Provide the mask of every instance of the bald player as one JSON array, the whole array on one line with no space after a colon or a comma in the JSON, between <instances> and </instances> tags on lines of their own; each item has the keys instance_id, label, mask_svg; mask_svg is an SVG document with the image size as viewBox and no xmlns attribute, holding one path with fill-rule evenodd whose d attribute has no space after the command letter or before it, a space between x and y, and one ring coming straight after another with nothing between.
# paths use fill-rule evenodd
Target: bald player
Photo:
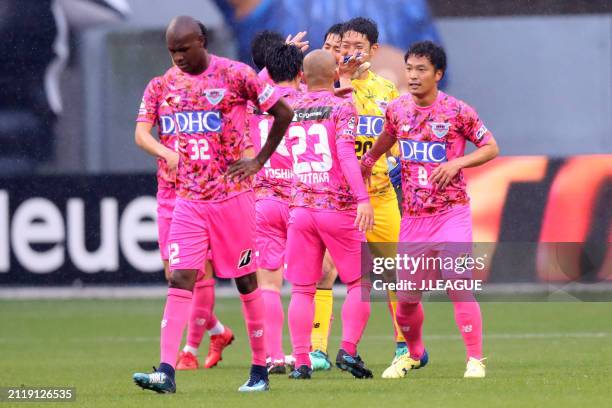
<instances>
[{"instance_id":1,"label":"bald player","mask_svg":"<svg viewBox=\"0 0 612 408\"><path fill-rule=\"evenodd\" d=\"M362 286L360 270L361 246L365 239L365 232L372 229L374 214L364 182L361 177L354 148L357 115L351 100L340 98L334 95L336 61L330 53L323 50L316 50L307 55L304 61L304 77L308 90L292 104L295 114L285 142L292 156L294 176L287 242L286 279L293 284L288 316L293 352L296 359L295 369L289 376L294 379L311 379L312 368L309 356L316 286L321 277L324 252L328 250L338 270L339 277L347 286L347 294L342 311L342 342L336 361L337 366L359 378L372 378L372 373L365 366L357 352L357 347L370 315L369 286Z\"/></svg>"},{"instance_id":2,"label":"bald player","mask_svg":"<svg viewBox=\"0 0 612 408\"><path fill-rule=\"evenodd\" d=\"M175 65L163 75L163 84L168 94L165 101L171 107L174 130L177 136L179 160L176 182L177 197L171 226L169 263L172 271L164 314L161 324L161 356L159 368L152 373L135 373L133 379L138 386L161 393L174 393L176 389L174 374L178 349L189 315L194 284L210 249L215 274L222 278L233 278L239 291L252 353L252 363L249 380L238 390L247 392L269 390L269 384L265 362L266 358L263 323L263 302L257 283L254 258L255 212L254 199L250 181L247 177L228 178L228 169L232 163L239 161L244 151L253 147L249 140L245 138L246 106L249 101L262 111L268 111L274 118L267 141L255 158L240 160L240 167L255 174L270 157L280 142L293 116L293 111L272 87L261 81L253 70L244 64L209 54L206 48L206 38L197 22L190 17L182 16L173 19L166 31L166 43Z\"/></svg>"}]
</instances>

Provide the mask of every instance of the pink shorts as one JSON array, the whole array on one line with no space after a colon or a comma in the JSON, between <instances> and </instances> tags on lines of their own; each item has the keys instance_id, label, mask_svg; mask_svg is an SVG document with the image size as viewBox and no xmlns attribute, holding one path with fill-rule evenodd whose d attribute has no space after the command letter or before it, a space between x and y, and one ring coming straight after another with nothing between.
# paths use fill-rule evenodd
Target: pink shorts
<instances>
[{"instance_id":1,"label":"pink shorts","mask_svg":"<svg viewBox=\"0 0 612 408\"><path fill-rule=\"evenodd\" d=\"M213 202L189 200L177 198L170 233L170 266L172 270L202 269L210 248L212 264L218 278L237 278L255 272L256 268L254 260L255 214L254 194L250 192L245 192L219 202Z\"/></svg>"},{"instance_id":2,"label":"pink shorts","mask_svg":"<svg viewBox=\"0 0 612 408\"><path fill-rule=\"evenodd\" d=\"M403 217L401 221L399 238L401 242L423 242L432 243L455 242L472 242L472 221L470 207L466 205L453 207L448 211L438 215L418 217Z\"/></svg>"},{"instance_id":3,"label":"pink shorts","mask_svg":"<svg viewBox=\"0 0 612 408\"><path fill-rule=\"evenodd\" d=\"M167 261L169 258L168 247L168 243L170 232L170 230L176 198L175 189L160 189L157 193L157 214L158 236L158 241L162 260Z\"/></svg>"},{"instance_id":4,"label":"pink shorts","mask_svg":"<svg viewBox=\"0 0 612 408\"><path fill-rule=\"evenodd\" d=\"M322 278L322 267L325 250L327 247L336 267L340 278L345 284L355 281L361 277L361 256L362 244L366 241L364 233L359 231L354 225L356 215L355 211L321 211L300 207L290 209L289 226L287 236L287 252L286 256L287 268L285 278L293 284L304 285L316 284Z\"/></svg>"},{"instance_id":5,"label":"pink shorts","mask_svg":"<svg viewBox=\"0 0 612 408\"><path fill-rule=\"evenodd\" d=\"M261 199L256 201L256 236L257 264L258 268L270 270L276 270L284 265L288 223L289 217L289 207L288 203L273 199Z\"/></svg>"},{"instance_id":6,"label":"pink shorts","mask_svg":"<svg viewBox=\"0 0 612 408\"><path fill-rule=\"evenodd\" d=\"M472 220L469 206L457 206L446 212L436 215L420 217L403 217L400 226L400 243L397 250L400 255L408 255L412 257L431 257L429 268L419 269L418 273L414 273L409 279L414 280L428 279L441 277L445 279L470 279L472 274L455 267L456 262L472 254ZM407 278L406 272L398 274L402 278ZM453 265L448 270L446 266L439 267L441 265ZM450 257L453 262L448 264ZM440 259L434 261L434 257ZM441 262L446 259L447 263Z\"/></svg>"}]
</instances>

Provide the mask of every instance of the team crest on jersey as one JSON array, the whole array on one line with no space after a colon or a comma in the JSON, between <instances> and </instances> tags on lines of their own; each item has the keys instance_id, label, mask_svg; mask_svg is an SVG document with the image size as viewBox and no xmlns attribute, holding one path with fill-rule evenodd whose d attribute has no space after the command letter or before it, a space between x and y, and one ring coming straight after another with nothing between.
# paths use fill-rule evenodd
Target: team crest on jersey
<instances>
[{"instance_id":1,"label":"team crest on jersey","mask_svg":"<svg viewBox=\"0 0 612 408\"><path fill-rule=\"evenodd\" d=\"M239 269L243 267L247 266L251 263L252 257L252 249L246 249L241 252L239 259L238 267Z\"/></svg>"},{"instance_id":2,"label":"team crest on jersey","mask_svg":"<svg viewBox=\"0 0 612 408\"><path fill-rule=\"evenodd\" d=\"M212 105L216 105L221 102L225 94L226 89L218 88L216 89L210 89L204 90L204 94L207 99Z\"/></svg>"},{"instance_id":3,"label":"team crest on jersey","mask_svg":"<svg viewBox=\"0 0 612 408\"><path fill-rule=\"evenodd\" d=\"M161 105L162 106L178 106L180 102L180 95L168 94L165 98Z\"/></svg>"},{"instance_id":4,"label":"team crest on jersey","mask_svg":"<svg viewBox=\"0 0 612 408\"><path fill-rule=\"evenodd\" d=\"M442 138L447 135L448 132L450 128L450 123L435 122L431 122L433 123L430 123L432 130L435 136L439 138Z\"/></svg>"}]
</instances>

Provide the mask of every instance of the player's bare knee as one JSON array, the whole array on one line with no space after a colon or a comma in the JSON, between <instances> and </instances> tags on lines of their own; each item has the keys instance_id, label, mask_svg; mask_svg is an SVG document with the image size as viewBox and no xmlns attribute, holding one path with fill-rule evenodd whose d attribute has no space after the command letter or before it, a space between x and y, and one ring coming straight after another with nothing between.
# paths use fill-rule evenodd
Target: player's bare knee
<instances>
[{"instance_id":1,"label":"player's bare knee","mask_svg":"<svg viewBox=\"0 0 612 408\"><path fill-rule=\"evenodd\" d=\"M258 285L256 273L252 273L241 277L236 278L235 281L239 293L245 295L254 291L258 288Z\"/></svg>"},{"instance_id":2,"label":"player's bare knee","mask_svg":"<svg viewBox=\"0 0 612 408\"><path fill-rule=\"evenodd\" d=\"M174 270L170 276L169 285L172 288L182 289L189 290L193 290L196 278L197 272L196 270Z\"/></svg>"}]
</instances>

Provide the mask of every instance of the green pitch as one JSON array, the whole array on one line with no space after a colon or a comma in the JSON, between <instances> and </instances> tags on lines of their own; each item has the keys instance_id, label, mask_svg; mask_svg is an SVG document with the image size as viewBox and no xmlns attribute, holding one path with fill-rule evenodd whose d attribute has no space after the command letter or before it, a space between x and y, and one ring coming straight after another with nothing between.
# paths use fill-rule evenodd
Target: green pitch
<instances>
[{"instance_id":1,"label":"green pitch","mask_svg":"<svg viewBox=\"0 0 612 408\"><path fill-rule=\"evenodd\" d=\"M360 348L360 353L377 378L373 380L357 380L335 368L330 372L316 373L312 381L292 381L282 376L271 377L271 392L254 395L242 395L235 391L248 376L249 354L238 299L220 299L215 310L220 319L236 331L237 340L226 352L219 366L213 369L177 373L177 395L159 395L140 390L130 380L134 371L147 371L158 362L158 335L163 304L161 300L0 301L0 387L24 385L37 386L76 386L77 403L51 404L72 407L230 407L237 406L282 407L295 406L328 407L398 407L403 406L456 407L506 406L511 407L612 406L612 303L483 303L482 308L485 324L485 354L487 358L487 378L483 380L463 380L464 352L453 318L452 305L447 303L429 303L425 305L426 319L424 331L431 362L426 368L413 372L404 380L381 380L380 375L392 358L394 346L387 306L382 303L373 303L371 320ZM337 300L329 354L334 358L339 342L341 300ZM207 336L201 350L206 353L208 342ZM285 351L291 350L286 336Z\"/></svg>"}]
</instances>

